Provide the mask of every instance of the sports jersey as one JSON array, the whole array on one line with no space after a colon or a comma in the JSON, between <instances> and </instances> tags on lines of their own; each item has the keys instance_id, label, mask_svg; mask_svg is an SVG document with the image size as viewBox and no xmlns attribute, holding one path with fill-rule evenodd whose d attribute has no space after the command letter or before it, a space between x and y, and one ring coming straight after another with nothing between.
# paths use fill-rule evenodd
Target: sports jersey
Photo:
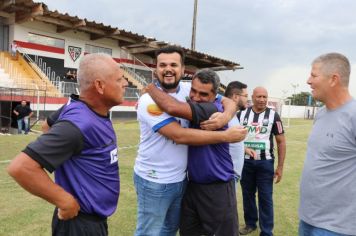
<instances>
[{"instance_id":1,"label":"sports jersey","mask_svg":"<svg viewBox=\"0 0 356 236\"><path fill-rule=\"evenodd\" d=\"M143 94L138 101L137 116L140 127L140 142L137 156L134 167L135 173L141 177L147 180L158 183L175 183L184 180L186 175L187 159L187 155L188 149L187 145L177 144L157 132L162 127L172 122L178 122L183 127L188 127L189 123L187 120L173 117L162 111L156 104L148 94ZM190 83L180 82L177 91L169 94L178 100L184 102L189 94L190 88L191 87Z\"/></svg>"},{"instance_id":2,"label":"sports jersey","mask_svg":"<svg viewBox=\"0 0 356 236\"><path fill-rule=\"evenodd\" d=\"M234 164L233 160L237 161L239 157L243 156L243 150L240 143L219 143L215 144L196 146L189 146L188 153L188 175L189 181L202 184L208 183L221 182L226 182L236 177L234 170ZM220 96L218 97L214 103L218 111L222 113L223 109ZM235 117L229 122L228 126L224 126L221 130L225 130L229 126L238 125L238 121L236 117ZM200 128L196 125L192 125L191 128Z\"/></svg>"},{"instance_id":3,"label":"sports jersey","mask_svg":"<svg viewBox=\"0 0 356 236\"><path fill-rule=\"evenodd\" d=\"M240 125L242 125L248 129L248 133L246 138L244 142L245 147L251 148L255 150L257 154L257 158L253 158L246 154L245 159L265 160L274 159L273 146L273 135L278 135L284 133L283 126L280 118L277 112L267 107L262 113L257 113L253 111L252 107L250 107L236 114L240 122Z\"/></svg>"},{"instance_id":4,"label":"sports jersey","mask_svg":"<svg viewBox=\"0 0 356 236\"><path fill-rule=\"evenodd\" d=\"M64 107L67 105L68 105L72 102L70 101L75 101L79 100L79 95L73 94L71 94L66 104L65 104L56 111L51 113L46 119L48 126L51 127L58 119L63 108Z\"/></svg>"},{"instance_id":5,"label":"sports jersey","mask_svg":"<svg viewBox=\"0 0 356 236\"><path fill-rule=\"evenodd\" d=\"M36 160L49 171L55 170L55 182L71 194L78 200L80 207L80 211L89 214L95 214L103 217L107 217L114 213L116 209L120 190L120 184L118 164L117 142L115 133L109 117L100 116L89 108L86 104L80 101L72 101L70 104L63 107L57 122L53 126L47 134L43 135L37 140L29 145L24 151L31 157ZM66 141L59 138L68 137L67 131L63 127L71 127L74 135L78 138L78 130L82 141L77 143L82 147L79 149L70 145L64 145ZM52 155L52 151L58 153L63 153L65 157L59 157ZM57 126L62 127L62 131L57 130ZM51 135L55 133L58 135Z\"/></svg>"}]
</instances>

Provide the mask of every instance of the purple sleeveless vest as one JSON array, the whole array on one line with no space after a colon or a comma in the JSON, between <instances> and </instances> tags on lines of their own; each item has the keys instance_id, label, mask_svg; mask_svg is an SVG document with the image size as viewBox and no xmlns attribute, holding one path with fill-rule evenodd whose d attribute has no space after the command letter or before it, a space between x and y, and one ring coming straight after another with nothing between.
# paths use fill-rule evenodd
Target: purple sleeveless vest
<instances>
[{"instance_id":1,"label":"purple sleeveless vest","mask_svg":"<svg viewBox=\"0 0 356 236\"><path fill-rule=\"evenodd\" d=\"M89 214L96 214L103 217L107 217L113 214L117 207L120 189L120 185L118 161L117 142L115 133L111 122L109 118L98 115L93 111L84 103L80 101L73 101L64 107L59 117L58 121L66 120L75 125L81 132L83 136L83 150L79 155L73 156L55 171L55 181L78 200L82 212Z\"/></svg>"}]
</instances>

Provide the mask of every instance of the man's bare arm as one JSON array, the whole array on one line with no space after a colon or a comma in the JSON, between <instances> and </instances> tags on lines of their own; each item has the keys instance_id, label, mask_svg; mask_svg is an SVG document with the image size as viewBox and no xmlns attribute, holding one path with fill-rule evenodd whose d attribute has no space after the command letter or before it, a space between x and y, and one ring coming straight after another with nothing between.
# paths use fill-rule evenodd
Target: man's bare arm
<instances>
[{"instance_id":1,"label":"man's bare arm","mask_svg":"<svg viewBox=\"0 0 356 236\"><path fill-rule=\"evenodd\" d=\"M191 108L188 103L179 101L174 98L163 91L159 89L152 83L146 87L146 92L148 92L151 97L162 110L172 116L186 119L192 121L192 112ZM219 113L213 114L210 119L201 123L202 124L201 128L208 130L215 130L220 128L227 124L236 113L236 104L230 99L222 96L222 102L224 109L224 113Z\"/></svg>"},{"instance_id":2,"label":"man's bare arm","mask_svg":"<svg viewBox=\"0 0 356 236\"><path fill-rule=\"evenodd\" d=\"M43 133L47 133L49 131L50 127L47 121L47 119L46 119L42 122L41 129Z\"/></svg>"},{"instance_id":3,"label":"man's bare arm","mask_svg":"<svg viewBox=\"0 0 356 236\"><path fill-rule=\"evenodd\" d=\"M146 87L146 91L160 108L165 112L171 116L183 118L187 120L192 120L192 111L188 103L179 101L174 98L155 86L152 82L151 84L150 84Z\"/></svg>"},{"instance_id":4,"label":"man's bare arm","mask_svg":"<svg viewBox=\"0 0 356 236\"><path fill-rule=\"evenodd\" d=\"M278 157L278 162L274 177L275 179L275 183L277 183L281 181L283 173L283 169L286 153L286 143L284 134L279 134L281 135L275 135L276 143L277 143Z\"/></svg>"},{"instance_id":5,"label":"man's bare arm","mask_svg":"<svg viewBox=\"0 0 356 236\"><path fill-rule=\"evenodd\" d=\"M209 119L201 123L200 126L202 129L209 130L215 130L220 128L227 124L233 117L236 113L237 109L236 103L232 100L228 98L224 97L223 96L221 101L222 103L224 108L224 112L222 113L218 112L213 114Z\"/></svg>"},{"instance_id":6,"label":"man's bare arm","mask_svg":"<svg viewBox=\"0 0 356 236\"><path fill-rule=\"evenodd\" d=\"M170 139L179 144L196 145L200 145L213 144L225 142L238 142L244 140L247 133L247 129L239 126L235 126L231 127L224 131L209 131L201 130L197 129L183 128L176 122L171 122L171 123L159 129L159 133L164 136Z\"/></svg>"},{"instance_id":7,"label":"man's bare arm","mask_svg":"<svg viewBox=\"0 0 356 236\"><path fill-rule=\"evenodd\" d=\"M67 192L61 187L53 182L46 172L42 169L40 165L26 154L21 152L10 164L7 168L7 172L14 178L16 182L20 185L26 190L34 195L42 198L58 207L58 217L64 220L69 219L75 217L80 209L79 205L75 198L71 194Z\"/></svg>"},{"instance_id":8,"label":"man's bare arm","mask_svg":"<svg viewBox=\"0 0 356 236\"><path fill-rule=\"evenodd\" d=\"M226 97L222 96L222 100L221 101L223 105L224 109L224 114L228 115L227 116L228 122L236 115L237 109L236 103L231 99Z\"/></svg>"}]
</instances>

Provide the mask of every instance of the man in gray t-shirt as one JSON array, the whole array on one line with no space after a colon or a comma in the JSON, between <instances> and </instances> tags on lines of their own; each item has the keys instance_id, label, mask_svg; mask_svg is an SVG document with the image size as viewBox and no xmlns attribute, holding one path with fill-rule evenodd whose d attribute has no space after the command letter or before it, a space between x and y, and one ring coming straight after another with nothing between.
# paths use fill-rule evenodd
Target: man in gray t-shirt
<instances>
[{"instance_id":1,"label":"man in gray t-shirt","mask_svg":"<svg viewBox=\"0 0 356 236\"><path fill-rule=\"evenodd\" d=\"M348 90L350 70L350 63L346 57L337 53L329 53L318 57L312 64L312 70L308 82L312 90L312 94L315 99L323 102L325 105L318 113L315 119L313 128L308 140L307 152L300 187L300 202L299 215L300 219L299 232L299 236L332 235L356 235L356 100L352 98Z\"/></svg>"}]
</instances>

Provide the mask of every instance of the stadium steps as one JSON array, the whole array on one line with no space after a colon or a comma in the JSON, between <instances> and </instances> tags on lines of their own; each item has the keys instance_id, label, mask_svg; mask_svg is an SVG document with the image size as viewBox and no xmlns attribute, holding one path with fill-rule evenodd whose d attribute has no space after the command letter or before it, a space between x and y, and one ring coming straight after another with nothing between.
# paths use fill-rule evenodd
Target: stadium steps
<instances>
[{"instance_id":1,"label":"stadium steps","mask_svg":"<svg viewBox=\"0 0 356 236\"><path fill-rule=\"evenodd\" d=\"M55 97L61 97L62 95L50 81L47 76L43 72L39 73L39 71L35 71L31 65L24 59L22 55L18 54L17 60L12 59L10 54L7 52L1 52L1 56L4 60L8 59L8 63L11 67L12 72L6 71L9 75L9 77L13 82L12 86L7 87L13 87L26 89L30 89L46 91L46 96ZM42 97L45 94L41 94Z\"/></svg>"},{"instance_id":2,"label":"stadium steps","mask_svg":"<svg viewBox=\"0 0 356 236\"><path fill-rule=\"evenodd\" d=\"M5 70L6 69L2 68L2 65L0 65L0 87L7 87L9 88L14 87L14 81L11 79L9 74L5 72Z\"/></svg>"},{"instance_id":3,"label":"stadium steps","mask_svg":"<svg viewBox=\"0 0 356 236\"><path fill-rule=\"evenodd\" d=\"M135 79L133 75L126 70L123 70L124 76L128 81L130 83L131 83L137 88L141 90L144 87L142 83L141 83L137 80Z\"/></svg>"}]
</instances>

